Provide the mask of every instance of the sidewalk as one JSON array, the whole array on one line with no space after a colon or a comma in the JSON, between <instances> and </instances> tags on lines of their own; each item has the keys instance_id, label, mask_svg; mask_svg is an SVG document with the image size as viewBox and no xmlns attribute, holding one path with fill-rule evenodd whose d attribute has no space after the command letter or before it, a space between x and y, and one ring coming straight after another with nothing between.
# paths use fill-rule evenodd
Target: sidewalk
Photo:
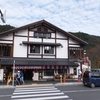
<instances>
[{"instance_id":1,"label":"sidewalk","mask_svg":"<svg viewBox=\"0 0 100 100\"><path fill-rule=\"evenodd\" d=\"M62 83L58 81L54 81L50 80L46 81L40 81L34 82L30 80L28 81L29 80L25 81L25 84L21 85L16 85L16 82L14 85L16 86L12 86L12 84L8 85L5 84L7 83L4 83L0 82L0 88L11 88L22 87L35 86L59 86L72 85L82 85L83 84L81 80L81 82L78 82L78 80L67 80L66 82L62 82Z\"/></svg>"}]
</instances>

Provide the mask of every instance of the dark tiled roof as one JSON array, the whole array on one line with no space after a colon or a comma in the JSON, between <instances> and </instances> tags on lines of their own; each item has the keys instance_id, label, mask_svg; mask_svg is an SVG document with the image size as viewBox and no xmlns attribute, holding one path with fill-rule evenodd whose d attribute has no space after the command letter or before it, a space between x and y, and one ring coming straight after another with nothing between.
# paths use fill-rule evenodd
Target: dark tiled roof
<instances>
[{"instance_id":1,"label":"dark tiled roof","mask_svg":"<svg viewBox=\"0 0 100 100\"><path fill-rule=\"evenodd\" d=\"M17 59L13 58L15 59L11 58L3 58L5 59L1 58L0 63L2 65L13 65L14 63L14 59L15 61L15 65L30 65L28 66L33 65L38 65L36 66L43 65L56 65L69 66L77 66L75 67L80 66L76 63L71 61L69 61L66 59L47 59L49 58L45 59L40 59L42 58L38 59L32 59L26 58L28 59L24 58L26 59L20 58L15 58Z\"/></svg>"}]
</instances>

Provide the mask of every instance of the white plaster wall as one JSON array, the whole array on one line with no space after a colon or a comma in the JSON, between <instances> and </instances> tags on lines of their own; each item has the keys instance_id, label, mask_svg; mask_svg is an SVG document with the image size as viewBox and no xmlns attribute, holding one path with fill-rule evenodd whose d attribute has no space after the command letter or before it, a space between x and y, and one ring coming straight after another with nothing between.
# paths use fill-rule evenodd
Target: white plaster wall
<instances>
[{"instance_id":1,"label":"white plaster wall","mask_svg":"<svg viewBox=\"0 0 100 100\"><path fill-rule=\"evenodd\" d=\"M29 31L29 36L33 36L34 34L34 32L33 31Z\"/></svg>"},{"instance_id":2,"label":"white plaster wall","mask_svg":"<svg viewBox=\"0 0 100 100\"><path fill-rule=\"evenodd\" d=\"M21 41L27 41L27 38L25 37L14 37L14 52L13 56L16 57L27 57L27 46L23 44L22 45L21 47L20 44L21 43L23 42Z\"/></svg>"},{"instance_id":3,"label":"white plaster wall","mask_svg":"<svg viewBox=\"0 0 100 100\"><path fill-rule=\"evenodd\" d=\"M42 39L40 38L29 38L29 41L32 42L42 42Z\"/></svg>"},{"instance_id":4,"label":"white plaster wall","mask_svg":"<svg viewBox=\"0 0 100 100\"><path fill-rule=\"evenodd\" d=\"M30 55L27 57L32 58L41 58L41 56L34 56Z\"/></svg>"},{"instance_id":5,"label":"white plaster wall","mask_svg":"<svg viewBox=\"0 0 100 100\"><path fill-rule=\"evenodd\" d=\"M51 38L55 38L55 33L51 33Z\"/></svg>"},{"instance_id":6,"label":"white plaster wall","mask_svg":"<svg viewBox=\"0 0 100 100\"><path fill-rule=\"evenodd\" d=\"M0 41L0 43L2 43L13 44L13 41Z\"/></svg>"},{"instance_id":7,"label":"white plaster wall","mask_svg":"<svg viewBox=\"0 0 100 100\"><path fill-rule=\"evenodd\" d=\"M74 45L76 44L72 45L69 45L69 47L80 47L80 45Z\"/></svg>"},{"instance_id":8,"label":"white plaster wall","mask_svg":"<svg viewBox=\"0 0 100 100\"><path fill-rule=\"evenodd\" d=\"M55 39L43 39L43 42L54 43L55 43Z\"/></svg>"},{"instance_id":9,"label":"white plaster wall","mask_svg":"<svg viewBox=\"0 0 100 100\"><path fill-rule=\"evenodd\" d=\"M28 29L24 29L22 30L21 30L15 33L15 35L24 36L28 36Z\"/></svg>"},{"instance_id":10,"label":"white plaster wall","mask_svg":"<svg viewBox=\"0 0 100 100\"><path fill-rule=\"evenodd\" d=\"M13 34L12 33L10 34L5 36L1 36L0 39L7 40L13 40Z\"/></svg>"},{"instance_id":11,"label":"white plaster wall","mask_svg":"<svg viewBox=\"0 0 100 100\"><path fill-rule=\"evenodd\" d=\"M71 39L73 38L69 38L69 43L74 44L78 44L80 42L76 42L78 41Z\"/></svg>"},{"instance_id":12,"label":"white plaster wall","mask_svg":"<svg viewBox=\"0 0 100 100\"><path fill-rule=\"evenodd\" d=\"M66 40L57 40L57 43L61 43L62 45L62 47L60 46L57 47L57 58L68 58L68 41Z\"/></svg>"},{"instance_id":13,"label":"white plaster wall","mask_svg":"<svg viewBox=\"0 0 100 100\"><path fill-rule=\"evenodd\" d=\"M55 58L55 56L51 56L47 55L49 56L43 56L43 58Z\"/></svg>"},{"instance_id":14,"label":"white plaster wall","mask_svg":"<svg viewBox=\"0 0 100 100\"><path fill-rule=\"evenodd\" d=\"M63 34L59 32L57 32L56 35L57 38L65 38L67 37Z\"/></svg>"}]
</instances>

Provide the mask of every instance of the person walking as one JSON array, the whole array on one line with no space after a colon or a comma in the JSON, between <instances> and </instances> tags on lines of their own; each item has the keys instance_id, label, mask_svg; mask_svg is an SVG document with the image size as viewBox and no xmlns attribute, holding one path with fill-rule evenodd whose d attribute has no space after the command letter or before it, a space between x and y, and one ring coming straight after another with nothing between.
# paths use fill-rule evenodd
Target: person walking
<instances>
[{"instance_id":1,"label":"person walking","mask_svg":"<svg viewBox=\"0 0 100 100\"><path fill-rule=\"evenodd\" d=\"M21 84L25 84L24 77L24 73L22 71L20 74L20 78Z\"/></svg>"},{"instance_id":2,"label":"person walking","mask_svg":"<svg viewBox=\"0 0 100 100\"><path fill-rule=\"evenodd\" d=\"M17 85L20 85L21 84L20 79L20 71L18 71L18 73L16 75L16 79Z\"/></svg>"}]
</instances>

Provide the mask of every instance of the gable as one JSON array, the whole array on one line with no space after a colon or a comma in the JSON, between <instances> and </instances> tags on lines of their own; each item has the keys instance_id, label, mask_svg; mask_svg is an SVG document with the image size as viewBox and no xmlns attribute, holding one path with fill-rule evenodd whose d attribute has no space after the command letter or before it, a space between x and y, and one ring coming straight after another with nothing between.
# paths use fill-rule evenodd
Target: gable
<instances>
[{"instance_id":1,"label":"gable","mask_svg":"<svg viewBox=\"0 0 100 100\"><path fill-rule=\"evenodd\" d=\"M52 33L56 33L57 32L63 34L63 36L71 38L75 40L76 41L77 41L84 46L88 44L88 43L78 38L70 33L69 33L65 31L50 23L44 20L42 20L40 21L26 25L21 27L17 28L4 32L3 31L0 35L1 36L5 34L15 33L16 32L20 30L27 29L30 31L33 31L47 33L47 32L50 33L48 32Z\"/></svg>"}]
</instances>

